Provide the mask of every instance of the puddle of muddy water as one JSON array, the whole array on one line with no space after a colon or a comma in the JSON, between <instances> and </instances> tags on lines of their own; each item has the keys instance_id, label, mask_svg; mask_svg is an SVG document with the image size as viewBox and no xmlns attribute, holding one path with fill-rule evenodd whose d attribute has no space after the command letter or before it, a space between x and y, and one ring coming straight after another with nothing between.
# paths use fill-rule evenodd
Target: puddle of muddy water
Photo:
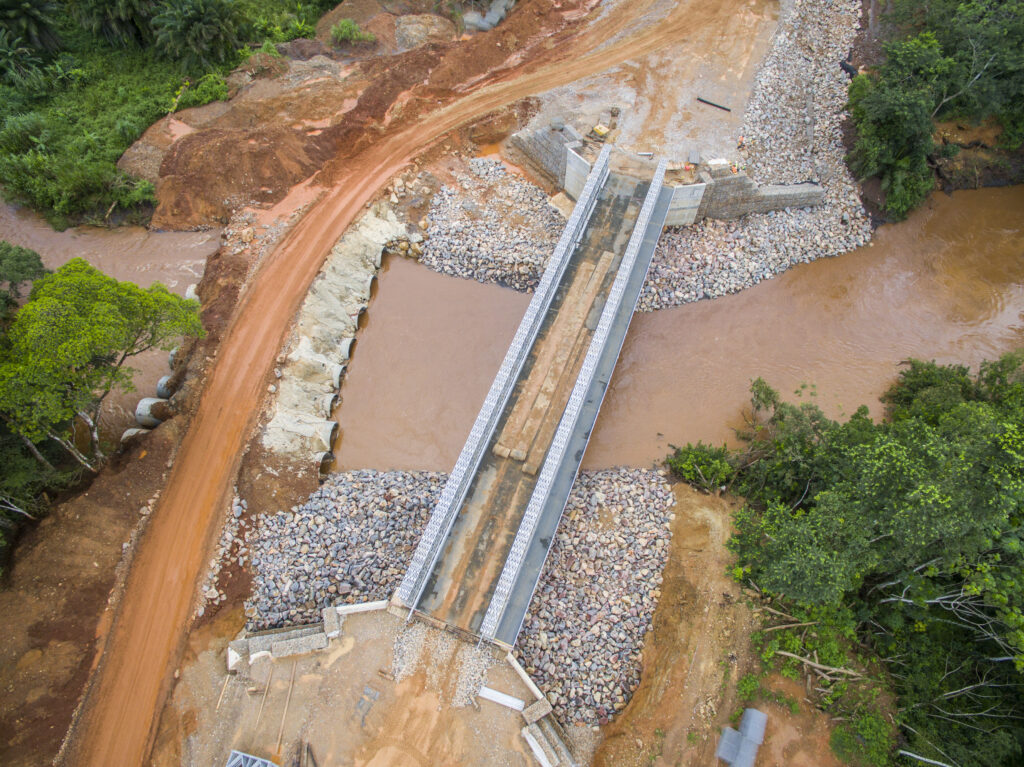
<instances>
[{"instance_id":1,"label":"puddle of muddy water","mask_svg":"<svg viewBox=\"0 0 1024 767\"><path fill-rule=\"evenodd\" d=\"M55 231L40 217L30 211L6 204L0 204L0 239L38 251L46 268L55 269L75 257L80 257L105 273L119 280L128 280L144 287L159 281L179 295L184 295L189 285L198 284L203 274L206 261L219 247L221 229L198 232L152 232L140 226L129 226L112 229L93 227L76 227L60 232ZM141 397L154 396L157 380L168 372L166 351L150 350L132 359L128 364L136 370L135 392L113 392L105 402L102 418L103 429L115 438L127 427L134 424L134 407Z\"/></svg>"},{"instance_id":2,"label":"puddle of muddy water","mask_svg":"<svg viewBox=\"0 0 1024 767\"><path fill-rule=\"evenodd\" d=\"M672 443L729 441L747 400L750 381L760 375L790 399L803 382L812 385L804 392L833 417L848 415L862 403L880 416L878 397L893 380L900 361L910 357L975 364L1024 344L1024 187L939 194L906 222L878 229L873 245L843 256L799 266L744 293L635 317L583 463L586 469L625 465L646 466L663 458ZM384 272L342 391L343 402L337 414L343 433L336 450L339 468L451 470L529 298L494 286L438 275L412 262L394 260Z\"/></svg>"}]
</instances>

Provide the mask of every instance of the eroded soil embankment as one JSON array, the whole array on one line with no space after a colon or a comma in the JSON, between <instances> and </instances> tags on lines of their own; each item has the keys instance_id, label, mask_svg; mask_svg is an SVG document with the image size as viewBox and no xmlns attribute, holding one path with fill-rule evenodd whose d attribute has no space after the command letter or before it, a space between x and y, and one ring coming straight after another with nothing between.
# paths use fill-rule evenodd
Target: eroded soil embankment
<instances>
[{"instance_id":1,"label":"eroded soil embankment","mask_svg":"<svg viewBox=\"0 0 1024 767\"><path fill-rule=\"evenodd\" d=\"M236 311L235 318L222 343L199 408L178 453L156 514L141 544L99 666L84 703L83 714L62 758L64 764L87 765L134 764L142 761L149 748L157 712L166 693L171 665L180 654L196 585L214 538L219 510L225 508L273 361L283 341L286 328L327 252L368 199L413 157L451 130L538 91L573 80L641 53L653 51L676 39L694 18L686 2L677 6L668 20L595 53L583 54L616 31L633 8L623 8L540 56L541 63L504 70L485 86L471 92L400 131L397 127L356 141L356 153L329 167L322 180L332 188L263 264ZM526 2L512 15L527 14L553 8L550 3ZM405 112L423 115L436 101ZM725 3L715 13L730 13ZM565 21L559 12L553 24ZM475 55L471 45L465 55Z\"/></svg>"}]
</instances>

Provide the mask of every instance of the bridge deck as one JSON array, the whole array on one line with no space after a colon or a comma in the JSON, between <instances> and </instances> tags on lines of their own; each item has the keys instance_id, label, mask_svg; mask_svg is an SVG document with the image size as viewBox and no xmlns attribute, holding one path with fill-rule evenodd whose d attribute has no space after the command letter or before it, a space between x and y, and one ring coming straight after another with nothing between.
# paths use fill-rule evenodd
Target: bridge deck
<instances>
[{"instance_id":1,"label":"bridge deck","mask_svg":"<svg viewBox=\"0 0 1024 767\"><path fill-rule=\"evenodd\" d=\"M435 566L429 576L417 609L456 628L478 634L537 481L538 474L576 381L649 185L632 178L612 176L601 192L582 241L574 251L509 400L506 405ZM549 533L542 548L546 554Z\"/></svg>"}]
</instances>

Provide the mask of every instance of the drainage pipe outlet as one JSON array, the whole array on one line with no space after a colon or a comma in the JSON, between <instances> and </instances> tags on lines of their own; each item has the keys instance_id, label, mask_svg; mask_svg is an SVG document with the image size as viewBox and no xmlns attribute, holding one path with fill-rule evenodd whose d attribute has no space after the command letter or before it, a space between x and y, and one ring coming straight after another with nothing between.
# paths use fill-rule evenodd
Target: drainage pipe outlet
<instances>
[{"instance_id":1,"label":"drainage pipe outlet","mask_svg":"<svg viewBox=\"0 0 1024 767\"><path fill-rule=\"evenodd\" d=\"M164 415L166 411L162 413L158 411L164 410L161 406L167 403L167 399L163 398L159 398L147 397L140 400L135 411L135 416L136 420L141 427L152 428L158 426L164 419L159 416Z\"/></svg>"}]
</instances>

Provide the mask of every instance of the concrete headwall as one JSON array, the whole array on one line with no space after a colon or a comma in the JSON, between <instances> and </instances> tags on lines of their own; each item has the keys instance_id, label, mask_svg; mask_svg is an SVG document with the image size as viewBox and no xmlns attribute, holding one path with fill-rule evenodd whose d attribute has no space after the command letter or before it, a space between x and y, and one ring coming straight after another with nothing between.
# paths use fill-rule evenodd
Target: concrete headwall
<instances>
[{"instance_id":1,"label":"concrete headwall","mask_svg":"<svg viewBox=\"0 0 1024 767\"><path fill-rule=\"evenodd\" d=\"M694 223L696 219L702 200L706 184L699 183L674 187L673 194L666 220L666 226L686 226Z\"/></svg>"},{"instance_id":2,"label":"concrete headwall","mask_svg":"<svg viewBox=\"0 0 1024 767\"><path fill-rule=\"evenodd\" d=\"M562 187L568 196L574 200L578 200L591 169L590 164L566 144L565 172Z\"/></svg>"},{"instance_id":3,"label":"concrete headwall","mask_svg":"<svg viewBox=\"0 0 1024 767\"><path fill-rule=\"evenodd\" d=\"M561 188L564 182L567 152L566 148L567 140L562 131L549 128L544 128L534 131L523 131L513 134L509 140L509 144L524 155L533 167Z\"/></svg>"},{"instance_id":4,"label":"concrete headwall","mask_svg":"<svg viewBox=\"0 0 1024 767\"><path fill-rule=\"evenodd\" d=\"M269 450L293 458L304 454L313 457L331 450L338 424L331 417L331 405L335 400L357 328L359 314L368 305L372 282L381 263L381 254L386 243L405 232L405 227L389 209L372 208L351 225L332 249L299 311L294 332L287 345L285 357L279 361L280 378L275 385L277 390L271 406L270 417L262 436L263 445Z\"/></svg>"}]
</instances>

